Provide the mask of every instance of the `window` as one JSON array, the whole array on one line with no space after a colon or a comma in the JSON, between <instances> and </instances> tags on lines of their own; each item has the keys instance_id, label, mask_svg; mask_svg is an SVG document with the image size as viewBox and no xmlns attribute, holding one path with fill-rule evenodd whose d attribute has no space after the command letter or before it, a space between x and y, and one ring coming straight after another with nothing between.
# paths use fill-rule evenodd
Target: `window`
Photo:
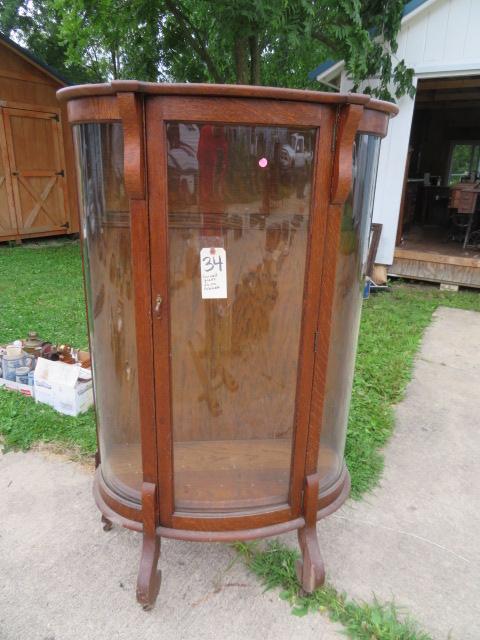
<instances>
[{"instance_id":1,"label":"window","mask_svg":"<svg viewBox=\"0 0 480 640\"><path fill-rule=\"evenodd\" d=\"M450 159L450 164L448 178L448 186L460 182L462 178L467 178L475 179L480 173L480 141L467 142L453 143Z\"/></svg>"}]
</instances>

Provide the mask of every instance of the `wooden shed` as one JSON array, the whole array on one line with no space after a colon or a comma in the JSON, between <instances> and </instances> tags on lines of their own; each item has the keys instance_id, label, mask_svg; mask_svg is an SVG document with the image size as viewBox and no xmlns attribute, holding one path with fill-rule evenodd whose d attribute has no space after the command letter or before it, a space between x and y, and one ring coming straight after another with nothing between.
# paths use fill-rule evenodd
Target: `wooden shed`
<instances>
[{"instance_id":1,"label":"wooden shed","mask_svg":"<svg viewBox=\"0 0 480 640\"><path fill-rule=\"evenodd\" d=\"M0 34L0 242L10 240L74 233L78 231L78 212L75 184L73 140L64 109L56 100L56 91L69 83L54 70L8 38Z\"/></svg>"}]
</instances>

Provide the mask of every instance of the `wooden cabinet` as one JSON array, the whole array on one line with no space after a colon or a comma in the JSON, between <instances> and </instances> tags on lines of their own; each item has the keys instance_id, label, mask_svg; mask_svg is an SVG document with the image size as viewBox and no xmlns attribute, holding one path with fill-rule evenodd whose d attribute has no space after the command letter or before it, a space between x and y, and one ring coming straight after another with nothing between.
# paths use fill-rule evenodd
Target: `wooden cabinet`
<instances>
[{"instance_id":1,"label":"wooden cabinet","mask_svg":"<svg viewBox=\"0 0 480 640\"><path fill-rule=\"evenodd\" d=\"M274 89L207 85L157 85L119 81L106 85L63 89L58 96L67 103L76 143L82 219L84 260L99 437L99 462L94 493L107 528L115 522L142 532L144 541L136 597L147 608L153 605L159 586L157 567L161 537L226 541L257 538L298 528L302 556L298 571L304 590L311 591L325 579L315 528L317 519L339 507L349 493L349 478L343 455L379 146L395 106L360 96Z\"/></svg>"},{"instance_id":2,"label":"wooden cabinet","mask_svg":"<svg viewBox=\"0 0 480 640\"><path fill-rule=\"evenodd\" d=\"M473 214L476 209L477 199L480 192L480 183L460 183L450 187L450 196L449 207L457 210L458 213Z\"/></svg>"}]
</instances>

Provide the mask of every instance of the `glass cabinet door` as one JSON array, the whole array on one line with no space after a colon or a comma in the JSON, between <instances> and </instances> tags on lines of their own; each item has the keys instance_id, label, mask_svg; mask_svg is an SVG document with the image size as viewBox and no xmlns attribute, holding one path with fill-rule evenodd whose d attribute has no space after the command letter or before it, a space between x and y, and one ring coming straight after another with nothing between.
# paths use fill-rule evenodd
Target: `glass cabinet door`
<instances>
[{"instance_id":1,"label":"glass cabinet door","mask_svg":"<svg viewBox=\"0 0 480 640\"><path fill-rule=\"evenodd\" d=\"M118 494L128 499L139 501L142 482L142 465L140 445L140 426L135 315L131 247L130 214L129 203L125 191L123 169L123 131L120 123L86 123L74 127L81 210L84 266L90 339L92 354L95 400L103 478L108 486Z\"/></svg>"},{"instance_id":2,"label":"glass cabinet door","mask_svg":"<svg viewBox=\"0 0 480 640\"><path fill-rule=\"evenodd\" d=\"M360 322L368 250L380 144L380 138L372 135L359 134L356 138L353 157L353 182L351 191L343 209L341 232L335 278L335 294L333 300L331 332L319 455L318 460L321 488L326 489L337 481L342 471L346 434L353 380L354 366Z\"/></svg>"},{"instance_id":3,"label":"glass cabinet door","mask_svg":"<svg viewBox=\"0 0 480 640\"><path fill-rule=\"evenodd\" d=\"M176 511L248 511L288 503L295 414L295 405L311 198L315 129L168 121L166 126L168 194L168 244L171 368L171 404L173 428L174 505Z\"/></svg>"}]
</instances>

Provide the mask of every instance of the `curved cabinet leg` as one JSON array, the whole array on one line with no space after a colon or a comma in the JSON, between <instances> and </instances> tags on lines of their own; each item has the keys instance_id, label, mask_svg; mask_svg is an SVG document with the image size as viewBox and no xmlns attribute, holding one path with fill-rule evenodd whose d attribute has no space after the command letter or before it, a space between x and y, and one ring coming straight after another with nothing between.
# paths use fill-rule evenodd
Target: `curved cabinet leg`
<instances>
[{"instance_id":1,"label":"curved cabinet leg","mask_svg":"<svg viewBox=\"0 0 480 640\"><path fill-rule=\"evenodd\" d=\"M102 515L101 520L103 526L103 530L107 532L111 530L113 526L113 525L112 521L107 518L106 516Z\"/></svg>"},{"instance_id":2,"label":"curved cabinet leg","mask_svg":"<svg viewBox=\"0 0 480 640\"><path fill-rule=\"evenodd\" d=\"M325 580L325 569L319 546L316 529L316 522L317 506L319 486L319 479L318 474L313 474L306 477L304 497L304 508L305 526L298 531L298 539L302 555L302 559L297 561L296 569L298 578L304 591L310 593L323 584Z\"/></svg>"},{"instance_id":3,"label":"curved cabinet leg","mask_svg":"<svg viewBox=\"0 0 480 640\"><path fill-rule=\"evenodd\" d=\"M146 610L151 609L154 605L159 591L161 580L161 572L157 570L157 566L160 554L160 538L156 531L155 505L156 501L156 486L151 483L143 483L142 488L143 535L142 550L136 589L137 600Z\"/></svg>"},{"instance_id":4,"label":"curved cabinet leg","mask_svg":"<svg viewBox=\"0 0 480 640\"><path fill-rule=\"evenodd\" d=\"M146 610L153 608L160 588L161 580L161 572L157 570L157 566L160 554L160 537L156 535L152 537L147 536L144 532L143 537L142 551L137 583L137 588L136 592L137 600L143 607Z\"/></svg>"},{"instance_id":5,"label":"curved cabinet leg","mask_svg":"<svg viewBox=\"0 0 480 640\"><path fill-rule=\"evenodd\" d=\"M305 592L310 593L323 584L325 580L325 572L323 560L320 551L317 535L315 529L307 529L306 527L298 531L298 537L303 559L297 561L296 569L298 578Z\"/></svg>"}]
</instances>

